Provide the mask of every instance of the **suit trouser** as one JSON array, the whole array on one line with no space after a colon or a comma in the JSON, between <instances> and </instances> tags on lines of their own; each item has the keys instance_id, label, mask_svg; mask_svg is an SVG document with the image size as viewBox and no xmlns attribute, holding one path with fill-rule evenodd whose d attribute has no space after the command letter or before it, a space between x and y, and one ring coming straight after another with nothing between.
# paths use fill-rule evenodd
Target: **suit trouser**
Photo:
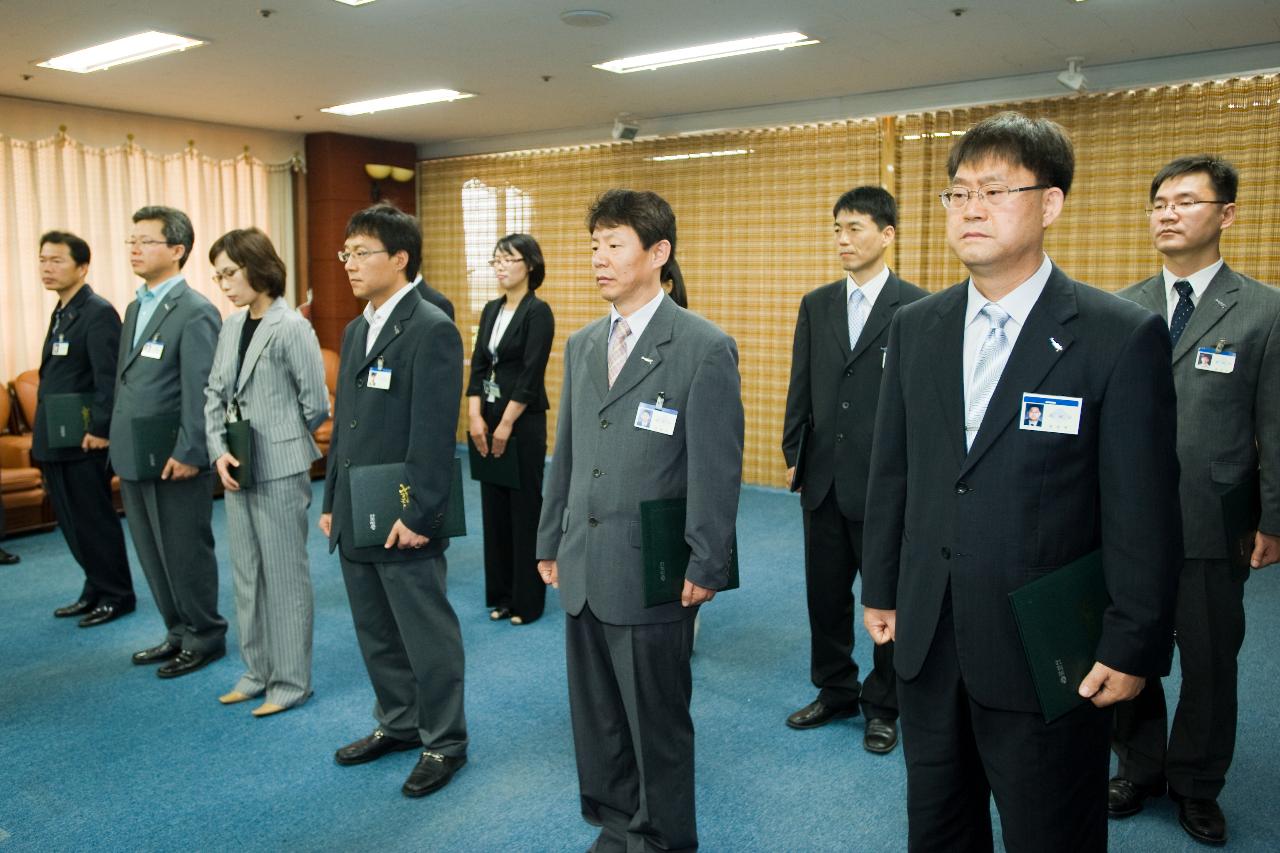
<instances>
[{"instance_id":1,"label":"suit trouser","mask_svg":"<svg viewBox=\"0 0 1280 853\"><path fill-rule=\"evenodd\" d=\"M1106 801L1111 711L1086 704L1047 725L1041 714L986 708L969 697L960 670L949 593L932 644L920 674L910 681L899 679L903 743L907 769L908 848L914 852L992 851L993 843L989 799L994 795L1000 816L1003 840L1007 851L1061 851L1065 853L1106 850L1107 826Z\"/></svg>"},{"instance_id":2,"label":"suit trouser","mask_svg":"<svg viewBox=\"0 0 1280 853\"><path fill-rule=\"evenodd\" d=\"M693 619L646 625L609 625L598 620L587 604L578 616L566 615L566 652L569 696L583 816L590 824L603 828L591 850L633 853L697 849L694 791L694 731L689 709L692 691L690 659L693 641Z\"/></svg>"},{"instance_id":3,"label":"suit trouser","mask_svg":"<svg viewBox=\"0 0 1280 853\"><path fill-rule=\"evenodd\" d=\"M1134 700L1117 706L1113 746L1120 760L1118 774L1140 785L1151 786L1167 782L1175 792L1185 797L1217 799L1234 753L1237 719L1237 657L1245 635L1244 588L1249 571L1234 570L1227 560L1186 560L1179 581L1175 619L1182 682L1171 731L1167 726L1166 702L1162 682L1152 678Z\"/></svg>"},{"instance_id":4,"label":"suit trouser","mask_svg":"<svg viewBox=\"0 0 1280 853\"><path fill-rule=\"evenodd\" d=\"M122 527L112 502L111 477L105 452L74 460L41 462L42 472L54 512L71 553L86 575L80 598L94 604L112 604L129 607L134 606L135 598Z\"/></svg>"},{"instance_id":5,"label":"suit trouser","mask_svg":"<svg viewBox=\"0 0 1280 853\"><path fill-rule=\"evenodd\" d=\"M867 718L897 719L898 711L892 644L873 646L873 668L865 682L859 683L859 668L853 658L855 622L853 584L861 563L863 525L861 521L850 520L840 512L833 487L815 511L804 511L806 588L811 636L811 681L819 690L818 699L829 707L843 709L860 707Z\"/></svg>"},{"instance_id":6,"label":"suit trouser","mask_svg":"<svg viewBox=\"0 0 1280 853\"><path fill-rule=\"evenodd\" d=\"M266 693L266 702L288 707L295 705L310 696L311 660L313 633L313 595L306 547L308 531L307 511L313 494L307 472L261 482L237 492L226 491L225 499L241 654L246 669L234 689L251 697Z\"/></svg>"},{"instance_id":7,"label":"suit trouser","mask_svg":"<svg viewBox=\"0 0 1280 853\"><path fill-rule=\"evenodd\" d=\"M485 592L487 607L508 607L526 623L534 621L544 613L546 586L537 571L536 547L537 529L542 506L542 486L546 453L546 413L526 411L515 423L509 445L517 448L521 488L511 489L486 483L480 485L484 536ZM491 432L497 423L496 419L489 423Z\"/></svg>"},{"instance_id":8,"label":"suit trouser","mask_svg":"<svg viewBox=\"0 0 1280 853\"><path fill-rule=\"evenodd\" d=\"M358 562L340 557L357 637L375 695L374 717L389 736L406 741L420 740L426 749L450 756L465 756L468 742L464 710L464 655L459 623L446 595L446 559L442 556L381 563Z\"/></svg>"},{"instance_id":9,"label":"suit trouser","mask_svg":"<svg viewBox=\"0 0 1280 853\"><path fill-rule=\"evenodd\" d=\"M210 472L204 471L187 480L121 481L121 492L131 537L154 599L168 632L167 640L185 650L202 653L212 653L224 650L227 622L217 613L218 575L211 528L212 488Z\"/></svg>"}]
</instances>

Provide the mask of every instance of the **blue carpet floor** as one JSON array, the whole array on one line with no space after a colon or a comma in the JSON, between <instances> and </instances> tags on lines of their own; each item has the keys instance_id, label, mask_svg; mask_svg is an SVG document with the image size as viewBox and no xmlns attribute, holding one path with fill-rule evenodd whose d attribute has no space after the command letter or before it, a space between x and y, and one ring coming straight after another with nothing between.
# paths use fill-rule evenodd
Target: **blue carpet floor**
<instances>
[{"instance_id":1,"label":"blue carpet floor","mask_svg":"<svg viewBox=\"0 0 1280 853\"><path fill-rule=\"evenodd\" d=\"M58 532L14 537L5 546L24 558L0 574L0 850L171 850L582 851L595 835L579 818L564 673L563 614L551 592L546 617L526 627L490 623L484 608L478 490L467 481L469 537L454 540L448 552L451 598L461 620L467 659L467 711L471 740L469 763L446 789L423 800L407 800L398 792L417 755L399 752L367 766L339 767L331 760L334 749L371 731L372 696L357 648L337 559L327 554L318 531L310 539L316 610L313 699L301 708L261 721L248 715L253 703L223 708L215 697L232 687L239 673L223 506L215 502L222 612L231 622L228 657L191 676L165 682L129 661L130 652L162 640L162 627L135 561L139 611L110 625L83 631L49 611L76 598L82 577ZM905 849L905 777L900 750L885 758L862 750L862 720L844 720L810 733L788 730L782 719L815 695L807 677L808 633L803 590L800 513L795 497L775 490L744 489L739 528L743 586L706 606L694 659L699 829L707 851L891 851ZM1249 633L1242 656L1241 720L1238 754L1221 801L1230 821L1232 850L1280 850L1280 818L1273 804L1280 783L1277 657L1266 650L1280 631L1280 568L1272 568L1248 584ZM1177 826L1175 807L1166 799L1111 827L1112 850L1200 850ZM869 640L859 631L857 659L869 666ZM312 518L317 517L321 484L317 483Z\"/></svg>"}]
</instances>

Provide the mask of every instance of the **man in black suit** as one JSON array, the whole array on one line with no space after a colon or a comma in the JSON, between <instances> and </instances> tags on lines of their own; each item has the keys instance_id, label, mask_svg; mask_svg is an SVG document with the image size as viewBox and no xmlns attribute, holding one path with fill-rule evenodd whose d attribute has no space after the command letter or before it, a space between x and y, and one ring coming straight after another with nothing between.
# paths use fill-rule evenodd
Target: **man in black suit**
<instances>
[{"instance_id":1,"label":"man in black suit","mask_svg":"<svg viewBox=\"0 0 1280 853\"><path fill-rule=\"evenodd\" d=\"M56 617L82 616L80 628L104 624L133 611L136 603L121 525L112 502L111 475L107 459L121 324L117 310L86 283L91 256L89 245L81 238L68 232L50 231L41 237L39 261L43 287L59 297L42 350L37 409L33 428L32 457L40 462L53 509L72 555L86 574L79 600L53 611ZM50 395L92 393L83 440L75 447L49 447L47 401Z\"/></svg>"},{"instance_id":2,"label":"man in black suit","mask_svg":"<svg viewBox=\"0 0 1280 853\"><path fill-rule=\"evenodd\" d=\"M816 700L788 716L786 723L796 729L815 728L862 711L866 719L864 747L873 753L888 753L896 746L898 713L891 643L874 647L872 673L860 684L858 665L853 661L854 599L852 588L860 564L869 457L890 320L901 306L925 297L926 292L898 278L887 266L884 257L896 234L896 204L892 195L878 186L861 186L844 193L833 207L835 243L846 277L816 289L803 297L796 325L782 445L789 485L800 488L805 532L805 576L811 636L811 681L820 690ZM805 446L806 462L800 485L794 483L801 432L806 423L812 427Z\"/></svg>"},{"instance_id":3,"label":"man in black suit","mask_svg":"<svg viewBox=\"0 0 1280 853\"><path fill-rule=\"evenodd\" d=\"M908 778L909 848L914 851L992 850L990 796L995 795L1006 850L1102 851L1106 848L1106 793L1112 703L1136 696L1146 679L1168 672L1181 533L1169 335L1159 316L1067 277L1043 252L1044 232L1059 216L1073 176L1074 156L1064 130L1052 122L1003 112L975 125L953 146L947 167L951 186L943 194L948 244L970 271L970 280L901 309L891 327L872 454L864 543L864 622L877 643L893 640ZM1008 599L1009 592L1098 550L1110 598L1091 670L1078 687L1080 706L1047 724L1044 720ZM1021 428L1026 396L1064 401L1052 428Z\"/></svg>"},{"instance_id":4,"label":"man in black suit","mask_svg":"<svg viewBox=\"0 0 1280 853\"><path fill-rule=\"evenodd\" d=\"M1120 759L1118 776L1109 784L1109 814L1120 818L1140 811L1145 798L1162 794L1166 788L1179 805L1180 825L1196 840L1219 845L1227 840L1226 819L1217 801L1234 753L1237 715L1237 656L1245 635L1244 588L1250 565L1255 569L1280 561L1280 322L1280 291L1228 268L1220 254L1220 235L1235 222L1238 176L1231 164L1210 154L1178 158L1159 171L1149 188L1150 233L1164 261L1164 271L1120 293L1169 320L1178 412L1178 454L1183 469L1180 484L1185 549L1175 621L1182 681L1171 730L1161 683L1152 680L1134 701L1117 706L1114 747ZM1260 491L1261 517L1245 551L1232 554L1239 544L1228 542L1220 495L1225 488L1242 484Z\"/></svg>"},{"instance_id":5,"label":"man in black suit","mask_svg":"<svg viewBox=\"0 0 1280 853\"><path fill-rule=\"evenodd\" d=\"M455 320L455 312L451 301L440 291L427 284L421 274L417 273L412 282L418 295L424 300L440 309L451 321Z\"/></svg>"},{"instance_id":6,"label":"man in black suit","mask_svg":"<svg viewBox=\"0 0 1280 853\"><path fill-rule=\"evenodd\" d=\"M355 296L369 301L363 312L348 325L344 333L320 529L329 537L330 551L338 548L358 641L377 700L373 712L379 726L369 735L339 749L334 759L341 765L365 764L391 752L423 748L401 791L405 796L420 797L444 787L465 763L468 741L463 706L464 659L459 623L446 595L446 538L437 537L450 495L463 355L459 333L443 312L421 299L405 274L421 262L421 233L415 219L386 203L355 213L349 221L341 255ZM353 467L403 462L408 482L407 504L381 547L355 546L349 473Z\"/></svg>"}]
</instances>

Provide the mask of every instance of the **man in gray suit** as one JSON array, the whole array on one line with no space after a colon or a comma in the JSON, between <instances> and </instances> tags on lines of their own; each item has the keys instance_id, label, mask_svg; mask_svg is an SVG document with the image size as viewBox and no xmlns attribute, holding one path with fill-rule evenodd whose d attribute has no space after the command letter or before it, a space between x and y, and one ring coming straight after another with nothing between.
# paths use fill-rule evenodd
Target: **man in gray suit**
<instances>
[{"instance_id":1,"label":"man in gray suit","mask_svg":"<svg viewBox=\"0 0 1280 853\"><path fill-rule=\"evenodd\" d=\"M163 678L179 677L199 669L224 655L226 622L217 612L217 567L211 530L212 486L204 422L204 393L221 324L220 314L206 298L188 287L181 272L195 242L192 224L184 212L170 207L148 206L135 212L129 243L131 268L144 282L127 309L120 340L114 406L109 435L111 465L121 479L121 493L132 540L168 634L160 644L133 654L135 665L165 662L156 673ZM134 428L136 419L171 414L179 415L178 438L158 478L149 480L136 461Z\"/></svg>"},{"instance_id":2,"label":"man in gray suit","mask_svg":"<svg viewBox=\"0 0 1280 853\"><path fill-rule=\"evenodd\" d=\"M1227 839L1226 819L1216 801L1233 755L1237 713L1237 657L1245 632L1243 593L1250 565L1256 570L1280 559L1280 291L1226 267L1220 253L1220 237L1235 221L1238 174L1230 164L1216 156L1202 155L1174 159L1157 174L1150 187L1149 219L1153 243L1165 262L1163 272L1120 293L1168 319L1173 344L1172 364L1177 396L1177 434L1185 556L1180 578L1175 620L1183 682L1170 732L1162 684L1153 678L1133 701L1118 705L1113 745L1120 759L1118 775L1109 786L1108 809L1113 818L1140 812L1144 799L1168 792L1179 804L1179 821L1186 832L1199 841L1220 845ZM1261 517L1249 549L1231 556L1220 496L1224 488L1252 482L1260 479Z\"/></svg>"},{"instance_id":3,"label":"man in gray suit","mask_svg":"<svg viewBox=\"0 0 1280 853\"><path fill-rule=\"evenodd\" d=\"M537 546L542 580L559 587L566 617L566 649L570 705L584 819L602 829L592 848L597 851L690 850L697 846L694 800L694 732L689 710L692 688L690 658L696 609L728 584L740 485L744 427L735 341L711 323L675 305L660 287L665 267L675 258L675 217L669 205L654 193L612 189L597 200L589 215L593 266L600 295L613 305L609 315L589 324L568 339L554 454L545 490ZM645 500L687 497L684 539L692 550L680 602L644 607L639 503Z\"/></svg>"}]
</instances>

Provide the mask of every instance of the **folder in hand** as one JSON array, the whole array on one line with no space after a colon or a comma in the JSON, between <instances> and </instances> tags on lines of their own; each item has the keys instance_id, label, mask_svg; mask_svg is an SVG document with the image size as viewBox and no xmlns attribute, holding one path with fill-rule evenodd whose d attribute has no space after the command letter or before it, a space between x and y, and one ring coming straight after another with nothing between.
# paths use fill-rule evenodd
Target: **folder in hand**
<instances>
[{"instance_id":1,"label":"folder in hand","mask_svg":"<svg viewBox=\"0 0 1280 853\"><path fill-rule=\"evenodd\" d=\"M811 421L806 420L801 425L796 453L793 477L789 488L791 492L799 492L802 486L807 463L807 449L812 429Z\"/></svg>"},{"instance_id":2,"label":"folder in hand","mask_svg":"<svg viewBox=\"0 0 1280 853\"><path fill-rule=\"evenodd\" d=\"M1251 567L1250 563L1261 513L1260 477L1258 471L1254 470L1246 481L1228 486L1218 485L1223 516L1228 558L1237 575L1247 575Z\"/></svg>"},{"instance_id":3,"label":"folder in hand","mask_svg":"<svg viewBox=\"0 0 1280 853\"><path fill-rule=\"evenodd\" d=\"M498 457L492 456L492 446L488 456L482 456L469 435L468 437L470 479L512 489L520 489L520 481L517 449L514 442L509 441L502 455Z\"/></svg>"},{"instance_id":4,"label":"folder in hand","mask_svg":"<svg viewBox=\"0 0 1280 853\"><path fill-rule=\"evenodd\" d=\"M252 464L252 433L249 420L238 420L225 423L225 439L227 450L238 462L239 466L228 466L228 470L241 488L251 487L254 483Z\"/></svg>"},{"instance_id":5,"label":"folder in hand","mask_svg":"<svg viewBox=\"0 0 1280 853\"><path fill-rule=\"evenodd\" d=\"M180 424L180 414L176 412L165 414L133 418L131 429L134 448L134 460L139 480L159 479L166 463L172 454L177 440Z\"/></svg>"},{"instance_id":6,"label":"folder in hand","mask_svg":"<svg viewBox=\"0 0 1280 853\"><path fill-rule=\"evenodd\" d=\"M1045 721L1049 723L1089 701L1079 695L1078 688L1095 663L1104 614L1111 602L1106 586L1100 551L1095 551L1011 592L1009 598Z\"/></svg>"},{"instance_id":7,"label":"folder in hand","mask_svg":"<svg viewBox=\"0 0 1280 853\"><path fill-rule=\"evenodd\" d=\"M94 397L92 393L49 394L40 401L45 415L48 445L51 449L64 448L77 448L82 445L83 437L89 430L91 425L91 408Z\"/></svg>"},{"instance_id":8,"label":"folder in hand","mask_svg":"<svg viewBox=\"0 0 1280 853\"><path fill-rule=\"evenodd\" d=\"M393 526L410 503L412 490L408 482L405 463L386 463L384 464L352 467L349 474L352 512L352 534L354 546L360 548L384 546ZM430 538L434 540L466 535L465 510L462 493L461 460L455 457L452 461L452 473L450 494L441 526ZM422 530L413 532L426 535Z\"/></svg>"},{"instance_id":9,"label":"folder in hand","mask_svg":"<svg viewBox=\"0 0 1280 853\"><path fill-rule=\"evenodd\" d=\"M640 502L642 557L644 576L644 607L651 607L680 600L692 550L685 539L685 528L687 504L685 498L673 498ZM736 535L730 553L729 579L725 590L738 588L740 583Z\"/></svg>"}]
</instances>

